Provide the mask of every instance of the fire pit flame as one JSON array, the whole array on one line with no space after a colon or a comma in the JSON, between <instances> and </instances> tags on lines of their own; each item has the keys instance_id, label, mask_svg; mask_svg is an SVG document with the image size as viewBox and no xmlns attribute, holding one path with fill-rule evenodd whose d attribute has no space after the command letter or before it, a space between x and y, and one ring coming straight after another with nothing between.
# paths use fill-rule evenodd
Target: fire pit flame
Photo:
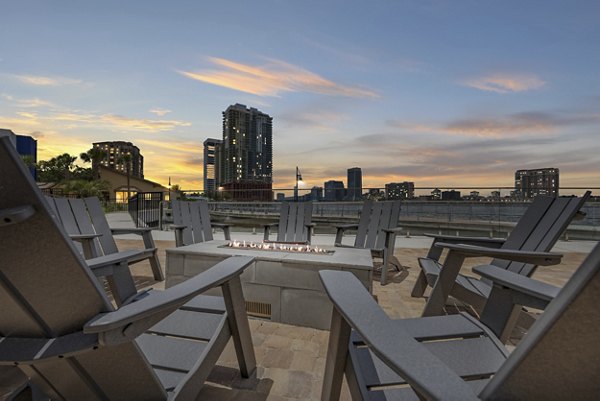
<instances>
[{"instance_id":1,"label":"fire pit flame","mask_svg":"<svg viewBox=\"0 0 600 401\"><path fill-rule=\"evenodd\" d=\"M326 253L330 252L325 249L305 244L301 244L273 243L264 242L260 243L241 241L233 240L235 241L230 241L227 245L228 247L237 248L245 248L261 250L284 251L288 252L311 253Z\"/></svg>"}]
</instances>

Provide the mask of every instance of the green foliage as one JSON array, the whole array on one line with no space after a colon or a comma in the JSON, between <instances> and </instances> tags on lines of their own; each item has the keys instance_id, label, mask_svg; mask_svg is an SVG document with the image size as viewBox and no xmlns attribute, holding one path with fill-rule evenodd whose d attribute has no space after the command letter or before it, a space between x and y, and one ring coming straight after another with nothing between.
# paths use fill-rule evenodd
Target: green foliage
<instances>
[{"instance_id":1,"label":"green foliage","mask_svg":"<svg viewBox=\"0 0 600 401\"><path fill-rule=\"evenodd\" d=\"M101 180L92 180L76 179L74 180L70 180L64 183L63 189L66 193L78 195L76 196L81 197L90 197L95 196L103 199L105 193L109 191L109 185L107 181Z\"/></svg>"},{"instance_id":2,"label":"green foliage","mask_svg":"<svg viewBox=\"0 0 600 401\"><path fill-rule=\"evenodd\" d=\"M100 161L106 157L106 152L100 149L96 148L92 148L87 151L80 154L81 160L86 163L91 163L92 167L90 171L91 177L90 179L99 179L100 177L99 169Z\"/></svg>"},{"instance_id":3,"label":"green foliage","mask_svg":"<svg viewBox=\"0 0 600 401\"><path fill-rule=\"evenodd\" d=\"M67 153L65 153L46 161L40 161L38 164L38 180L42 182L62 182L73 178L73 174L77 168L74 163L77 158L76 156L72 156Z\"/></svg>"}]
</instances>

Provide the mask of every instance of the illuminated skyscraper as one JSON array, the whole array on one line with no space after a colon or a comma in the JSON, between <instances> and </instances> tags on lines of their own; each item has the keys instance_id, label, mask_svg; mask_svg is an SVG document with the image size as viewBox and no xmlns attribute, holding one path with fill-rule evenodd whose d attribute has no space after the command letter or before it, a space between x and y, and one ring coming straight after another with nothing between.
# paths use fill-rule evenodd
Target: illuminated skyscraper
<instances>
[{"instance_id":1,"label":"illuminated skyscraper","mask_svg":"<svg viewBox=\"0 0 600 401\"><path fill-rule=\"evenodd\" d=\"M218 175L219 173L218 156L217 156L222 140L209 138L204 141L204 156L203 160L204 174L204 191L210 193L215 191L218 187Z\"/></svg>"}]
</instances>

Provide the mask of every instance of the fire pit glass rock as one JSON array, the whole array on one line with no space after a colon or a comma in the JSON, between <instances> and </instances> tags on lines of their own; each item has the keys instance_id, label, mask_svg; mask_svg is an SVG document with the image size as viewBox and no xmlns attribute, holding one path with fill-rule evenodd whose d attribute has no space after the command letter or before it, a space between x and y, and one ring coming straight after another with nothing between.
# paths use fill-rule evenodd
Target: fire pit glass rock
<instances>
[{"instance_id":1,"label":"fire pit glass rock","mask_svg":"<svg viewBox=\"0 0 600 401\"><path fill-rule=\"evenodd\" d=\"M240 241L234 240L221 247L239 248L251 250L254 249L264 251L278 251L287 252L306 253L331 254L335 252L307 244L297 243L266 242L259 243L248 241Z\"/></svg>"}]
</instances>

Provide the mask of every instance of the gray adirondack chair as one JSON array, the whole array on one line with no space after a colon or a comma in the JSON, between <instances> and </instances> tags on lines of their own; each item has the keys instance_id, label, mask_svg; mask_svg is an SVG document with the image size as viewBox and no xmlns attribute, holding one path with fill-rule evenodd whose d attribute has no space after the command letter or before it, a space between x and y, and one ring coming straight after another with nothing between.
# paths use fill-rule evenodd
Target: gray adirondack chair
<instances>
[{"instance_id":1,"label":"gray adirondack chair","mask_svg":"<svg viewBox=\"0 0 600 401\"><path fill-rule=\"evenodd\" d=\"M278 227L277 233L276 242L280 242L301 243L310 244L311 240L312 229L314 225L312 222L312 202L281 202L281 208L279 222L265 225L264 228L264 240L269 241L271 227Z\"/></svg>"},{"instance_id":2,"label":"gray adirondack chair","mask_svg":"<svg viewBox=\"0 0 600 401\"><path fill-rule=\"evenodd\" d=\"M229 224L217 223L211 223L207 202L205 200L191 201L193 202L174 200L171 201L174 223L171 227L175 230L176 247L213 240L212 228L221 228L224 232L225 240L231 240Z\"/></svg>"},{"instance_id":3,"label":"gray adirondack chair","mask_svg":"<svg viewBox=\"0 0 600 401\"><path fill-rule=\"evenodd\" d=\"M136 293L130 275L127 281L127 261L115 255L108 255L86 263L52 212L7 136L0 135L0 188L11 188L0 193L0 297L2 308L0 315L0 366L21 369L37 389L56 400L194 400L229 339L233 337L242 375L247 378L255 368L255 361L239 276L253 260L247 257L232 257L201 274L167 290ZM115 310L93 275L99 271L106 276L111 269L118 284L115 288L127 302ZM222 287L224 297L207 297L199 294L217 285Z\"/></svg>"},{"instance_id":4,"label":"gray adirondack chair","mask_svg":"<svg viewBox=\"0 0 600 401\"><path fill-rule=\"evenodd\" d=\"M105 255L118 254L119 250L112 235L125 234L136 234L142 236L144 247L136 252L129 252L129 264L137 263L145 260L149 260L155 281L163 281L164 277L157 254L157 248L152 237L151 228L110 228L98 197L90 197L82 199L73 198L45 197L50 204L51 209L56 215L71 238L81 244L82 250L86 259L94 258Z\"/></svg>"},{"instance_id":5,"label":"gray adirondack chair","mask_svg":"<svg viewBox=\"0 0 600 401\"><path fill-rule=\"evenodd\" d=\"M389 264L393 259L393 263L399 270L401 266L398 260L393 257L396 234L398 231L398 222L401 206L401 201L393 201L375 202L368 200L364 202L358 224L348 224L336 226L337 230L335 241L335 247L348 247L342 243L344 232L348 230L357 230L353 247L355 248L370 249L374 257L378 257L383 259L381 275L381 285L387 284L387 275Z\"/></svg>"},{"instance_id":6,"label":"gray adirondack chair","mask_svg":"<svg viewBox=\"0 0 600 401\"><path fill-rule=\"evenodd\" d=\"M443 308L450 295L472 306L476 311L481 312L491 290L491 285L488 280L458 274L465 258L487 256L493 258L491 264L528 277L534 273L538 265L546 265L558 263L557 259L546 260L534 252L549 252L569 224L578 214L579 210L591 194L588 190L582 197L536 197L506 240L466 237L436 236L427 257L418 259L422 269L413 289L412 297L422 296L427 286L433 287L422 316L431 316L443 313ZM440 254L444 248L449 250L442 266L439 261ZM514 254L520 254L520 259L514 260Z\"/></svg>"},{"instance_id":7,"label":"gray adirondack chair","mask_svg":"<svg viewBox=\"0 0 600 401\"><path fill-rule=\"evenodd\" d=\"M465 313L453 315L394 320L390 319L355 277L350 272L320 271L322 282L334 305L321 401L339 400L342 378L345 372L353 400L593 400L600 394L600 343L596 337L600 322L600 309L597 305L600 294L600 246L598 244L565 286L560 289L491 265L479 267L474 270L495 283L480 322ZM507 351L497 337L507 319L506 311L514 308L516 304L547 308L511 354Z\"/></svg>"}]
</instances>

